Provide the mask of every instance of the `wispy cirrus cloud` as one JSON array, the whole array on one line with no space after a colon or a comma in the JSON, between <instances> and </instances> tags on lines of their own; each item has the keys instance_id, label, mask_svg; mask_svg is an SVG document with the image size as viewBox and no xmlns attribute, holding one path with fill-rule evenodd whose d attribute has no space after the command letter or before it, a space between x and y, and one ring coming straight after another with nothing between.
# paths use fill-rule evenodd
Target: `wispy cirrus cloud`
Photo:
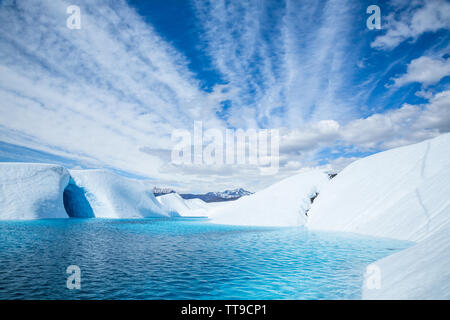
<instances>
[{"instance_id":1,"label":"wispy cirrus cloud","mask_svg":"<svg viewBox=\"0 0 450 320\"><path fill-rule=\"evenodd\" d=\"M444 83L448 58L444 57L442 44L438 52L417 45L414 55L397 53L392 57L383 49L392 48L408 39L419 39L424 32L448 28L442 20L447 11L435 17L438 0L429 2L397 0L391 5L399 10L389 16L391 22L377 35L365 29L365 6L351 0L294 1L258 1L191 0L196 27L189 32L198 33L199 43L189 43L200 55L197 61L210 60L213 71L198 72L181 49L174 46L169 38L128 1L77 1L82 13L82 30L71 30L66 27L66 8L73 3L66 0L3 0L0 5L0 140L20 148L2 144L7 150L22 150L26 147L67 159L85 167L105 167L157 180L159 184L178 186L187 191L207 191L240 186L255 190L296 172L301 168L327 164L339 168L367 152L373 152L422 140L450 130L448 86ZM203 165L175 166L170 161L172 131L180 129L192 130L194 121L202 121L204 128L216 128L222 131L226 128L280 128L280 170L277 176L260 176L258 168L246 165L208 167ZM201 79L207 73L216 73L219 80ZM411 87L417 82L425 85L420 92ZM411 96L424 98L418 102L405 100ZM206 81L212 83L210 91L201 86ZM26 159L37 153L27 149ZM401 35L402 23L409 29ZM420 28L409 25L418 20ZM393 79L396 85L385 88ZM38 152L39 159L48 157Z\"/></svg>"},{"instance_id":2,"label":"wispy cirrus cloud","mask_svg":"<svg viewBox=\"0 0 450 320\"><path fill-rule=\"evenodd\" d=\"M123 1L110 1L95 3L88 1L79 1L82 11L82 30L71 30L66 27L66 9L71 3L63 1L33 1L3 1L0 10L0 19L2 26L0 33L0 94L2 98L2 113L6 115L0 118L0 128L3 140L46 151L72 156L97 165L106 165L146 176L159 176L158 167L162 164L159 158L140 151L140 147L164 148L171 149L170 135L173 128L186 128L191 127L193 119L204 119L206 123L221 124L214 115L214 102L200 90L195 77L187 67L185 59L160 37L150 25L146 24L138 14Z\"/></svg>"},{"instance_id":3,"label":"wispy cirrus cloud","mask_svg":"<svg viewBox=\"0 0 450 320\"><path fill-rule=\"evenodd\" d=\"M231 125L243 127L258 127L285 126L294 128L310 121L347 116L353 107L340 101L346 84L345 79L349 69L344 62L348 55L349 42L346 36L353 29L349 26L351 5L349 1L303 2L289 0L285 2L275 3L260 1L229 2L225 1L195 1L200 26L203 26L206 50L229 87L234 88L230 93L231 106L228 120Z\"/></svg>"}]
</instances>

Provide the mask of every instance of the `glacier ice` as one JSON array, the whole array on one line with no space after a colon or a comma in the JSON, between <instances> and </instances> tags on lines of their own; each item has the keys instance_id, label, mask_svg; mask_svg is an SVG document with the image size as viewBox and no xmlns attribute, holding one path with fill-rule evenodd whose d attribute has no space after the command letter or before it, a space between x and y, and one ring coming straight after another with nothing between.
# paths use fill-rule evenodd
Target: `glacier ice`
<instances>
[{"instance_id":1,"label":"glacier ice","mask_svg":"<svg viewBox=\"0 0 450 320\"><path fill-rule=\"evenodd\" d=\"M63 167L58 165L23 163L0 163L0 219L5 220L20 220L50 218L65 218L67 215L63 203L63 192L69 180L69 171Z\"/></svg>"},{"instance_id":2,"label":"glacier ice","mask_svg":"<svg viewBox=\"0 0 450 320\"><path fill-rule=\"evenodd\" d=\"M367 235L405 240L416 242L412 247L375 262L381 271L381 287L376 289L363 288L363 299L450 299L450 166L450 134L444 134L432 139L416 144L385 151L354 162L347 167L331 180L327 181L318 173L300 174L280 182L251 196L212 207L209 213L214 223L254 225L259 226L294 226L304 224L310 229L349 232ZM310 207L309 197L318 191L318 195L305 218L304 214Z\"/></svg>"},{"instance_id":3,"label":"glacier ice","mask_svg":"<svg viewBox=\"0 0 450 320\"><path fill-rule=\"evenodd\" d=\"M378 288L363 287L363 299L450 299L450 139L450 134L444 134L433 139L416 144L387 151L359 160L349 165L324 187L310 210L307 227L313 229L353 232L368 235L406 240L417 242L414 246L373 263L380 271L382 285Z\"/></svg>"},{"instance_id":4,"label":"glacier ice","mask_svg":"<svg viewBox=\"0 0 450 320\"><path fill-rule=\"evenodd\" d=\"M70 170L58 165L22 163L0 163L0 220L20 220L50 218L65 218L69 217L86 218L126 218L167 217L178 216L178 212L169 212L163 209L152 193L150 185L143 181L125 178L104 170Z\"/></svg>"},{"instance_id":5,"label":"glacier ice","mask_svg":"<svg viewBox=\"0 0 450 320\"><path fill-rule=\"evenodd\" d=\"M450 226L447 222L447 225L431 235L427 238L411 247L384 258L373 263L380 271L380 287L376 289L364 282L362 298L371 300L378 299L411 299L415 300L420 299L450 299L450 260L449 256L450 248L450 243L449 239L450 231ZM370 280L366 276L366 281Z\"/></svg>"},{"instance_id":6,"label":"glacier ice","mask_svg":"<svg viewBox=\"0 0 450 320\"><path fill-rule=\"evenodd\" d=\"M373 155L354 162L348 166L326 185L315 201L310 211L307 226L311 229L318 229L359 233L368 235L415 241L422 240L436 231L450 218L450 153L450 134L445 134L433 139L416 144L390 150Z\"/></svg>"},{"instance_id":7,"label":"glacier ice","mask_svg":"<svg viewBox=\"0 0 450 320\"><path fill-rule=\"evenodd\" d=\"M64 206L67 213L69 217L86 218L94 218L95 216L94 212L86 196L86 192L84 188L78 186L75 182L71 176L69 183L65 189L63 194Z\"/></svg>"},{"instance_id":8,"label":"glacier ice","mask_svg":"<svg viewBox=\"0 0 450 320\"><path fill-rule=\"evenodd\" d=\"M70 170L70 174L75 184L84 190L86 198L97 218L134 218L157 217L165 217L178 216L177 212L168 212L161 207L159 203L155 198L151 190L151 186L147 182L139 180L126 178L105 170Z\"/></svg>"},{"instance_id":9,"label":"glacier ice","mask_svg":"<svg viewBox=\"0 0 450 320\"><path fill-rule=\"evenodd\" d=\"M386 237L417 242L414 246L375 262L381 270L381 288L374 289L363 288L363 299L422 299L427 298L450 299L450 257L449 253L450 218L450 134L444 134L428 141L379 153L352 163L330 181L326 173L319 171L304 172L279 182L259 192L232 202L207 204L198 199L184 200L176 193L155 198L148 182L125 178L104 170L68 170L59 165L20 163L0 163L0 219L27 219L77 217L128 218L185 216L209 216L213 223L264 226L292 226L305 225L311 229L351 232L380 237ZM312 205L310 198L319 193Z\"/></svg>"},{"instance_id":10,"label":"glacier ice","mask_svg":"<svg viewBox=\"0 0 450 320\"><path fill-rule=\"evenodd\" d=\"M161 206L169 212L176 213L184 217L200 217L207 216L208 212L208 204L200 199L183 199L179 194L175 193L171 193L156 197L157 201L161 204Z\"/></svg>"},{"instance_id":11,"label":"glacier ice","mask_svg":"<svg viewBox=\"0 0 450 320\"><path fill-rule=\"evenodd\" d=\"M265 189L250 195L231 202L227 202L209 209L209 215L214 223L223 224L247 225L262 226L298 226L303 225L306 221L306 213L311 206L311 198L323 188L328 183L329 179L328 175L324 172L319 170L315 170L307 172L303 172L289 178L283 180Z\"/></svg>"}]
</instances>

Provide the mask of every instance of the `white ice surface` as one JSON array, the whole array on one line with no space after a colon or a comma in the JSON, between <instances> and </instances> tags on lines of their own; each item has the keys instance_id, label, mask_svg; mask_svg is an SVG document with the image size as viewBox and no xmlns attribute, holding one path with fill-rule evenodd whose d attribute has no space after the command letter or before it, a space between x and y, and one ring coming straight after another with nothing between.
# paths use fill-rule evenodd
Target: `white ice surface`
<instances>
[{"instance_id":1,"label":"white ice surface","mask_svg":"<svg viewBox=\"0 0 450 320\"><path fill-rule=\"evenodd\" d=\"M63 203L63 192L69 180L69 173L64 167L56 165L42 164L18 163L0 163L0 220L21 220L32 219L55 218L66 218L67 216Z\"/></svg>"},{"instance_id":2,"label":"white ice surface","mask_svg":"<svg viewBox=\"0 0 450 320\"><path fill-rule=\"evenodd\" d=\"M450 243L449 239L450 229L448 225L428 238L405 250L401 251L377 261L373 264L380 272L380 284L379 288L372 285L368 285L370 274L366 275L366 281L363 287L363 299L450 299Z\"/></svg>"},{"instance_id":3,"label":"white ice surface","mask_svg":"<svg viewBox=\"0 0 450 320\"><path fill-rule=\"evenodd\" d=\"M414 241L418 243L407 249L373 263L380 272L381 286L377 289L363 284L363 299L450 299L450 134L445 134L433 139L416 144L383 152L352 163L340 173L323 189L310 210L307 227L315 229L352 232L369 235Z\"/></svg>"},{"instance_id":4,"label":"white ice surface","mask_svg":"<svg viewBox=\"0 0 450 320\"><path fill-rule=\"evenodd\" d=\"M315 201L310 211L307 226L311 229L316 229L354 232L368 235L415 241L420 241L440 229L444 222L448 221L450 217L450 134L446 134L433 139L416 144L379 153L354 162L347 167L326 185Z\"/></svg>"},{"instance_id":5,"label":"white ice surface","mask_svg":"<svg viewBox=\"0 0 450 320\"><path fill-rule=\"evenodd\" d=\"M178 215L175 213L170 213L162 208L152 193L151 186L144 181L126 178L104 170L70 170L70 174L77 185L85 190L87 199L93 210L96 218L133 218L160 217Z\"/></svg>"},{"instance_id":6,"label":"white ice surface","mask_svg":"<svg viewBox=\"0 0 450 320\"><path fill-rule=\"evenodd\" d=\"M329 179L327 174L321 171L304 172L283 180L265 189L248 196L216 206L210 209L209 214L213 223L222 224L263 226L298 226L303 225L306 221L306 217L305 213L311 206L311 198L316 192L320 192L321 188L328 183Z\"/></svg>"},{"instance_id":7,"label":"white ice surface","mask_svg":"<svg viewBox=\"0 0 450 320\"><path fill-rule=\"evenodd\" d=\"M207 209L208 207L206 203L200 199L183 199L179 194L175 193L171 193L156 197L157 201L161 204L162 207L169 212L173 212L177 213L181 216L188 217L196 217L207 216Z\"/></svg>"}]
</instances>

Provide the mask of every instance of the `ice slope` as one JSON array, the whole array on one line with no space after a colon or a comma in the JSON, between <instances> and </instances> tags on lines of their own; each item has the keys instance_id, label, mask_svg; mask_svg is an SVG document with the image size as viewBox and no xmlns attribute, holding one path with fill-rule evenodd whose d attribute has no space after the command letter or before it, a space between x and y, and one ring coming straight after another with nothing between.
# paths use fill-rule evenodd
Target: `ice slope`
<instances>
[{"instance_id":1,"label":"ice slope","mask_svg":"<svg viewBox=\"0 0 450 320\"><path fill-rule=\"evenodd\" d=\"M354 162L347 167L325 186L315 201L308 215L307 228L316 229L352 232L375 236L395 238L404 240L419 241L438 231L450 218L450 134L445 134L433 139L416 144L379 153Z\"/></svg>"},{"instance_id":2,"label":"ice slope","mask_svg":"<svg viewBox=\"0 0 450 320\"><path fill-rule=\"evenodd\" d=\"M155 198L150 187L146 182L122 177L110 172L102 170L70 170L70 174L72 178L71 184L75 184L77 188L81 189L96 218L138 218L151 217L174 216L179 214L174 213L170 213L163 209Z\"/></svg>"},{"instance_id":3,"label":"ice slope","mask_svg":"<svg viewBox=\"0 0 450 320\"><path fill-rule=\"evenodd\" d=\"M209 213L213 223L224 224L243 225L266 226L296 226L303 225L306 221L306 212L311 207L311 202L310 198L321 191L322 187L328 183L329 179L327 174L321 171L311 171L298 174L292 177L283 180L263 190L256 193L222 205L212 208Z\"/></svg>"},{"instance_id":4,"label":"ice slope","mask_svg":"<svg viewBox=\"0 0 450 320\"><path fill-rule=\"evenodd\" d=\"M186 200L182 198L179 194L175 193L168 194L156 197L157 201L160 203L163 208L169 212L177 213L182 216L189 217L198 217L207 215L207 204L203 201L199 199L192 199Z\"/></svg>"},{"instance_id":5,"label":"ice slope","mask_svg":"<svg viewBox=\"0 0 450 320\"><path fill-rule=\"evenodd\" d=\"M209 204L204 201L200 199L189 199L185 201L188 207L192 210L198 210L203 209L201 210L206 210L209 208Z\"/></svg>"},{"instance_id":6,"label":"ice slope","mask_svg":"<svg viewBox=\"0 0 450 320\"><path fill-rule=\"evenodd\" d=\"M7 220L37 219L44 218L66 218L67 216L63 203L63 192L69 180L69 173L64 167L56 165L44 164L18 163L0 163L0 220Z\"/></svg>"},{"instance_id":7,"label":"ice slope","mask_svg":"<svg viewBox=\"0 0 450 320\"><path fill-rule=\"evenodd\" d=\"M450 231L449 224L447 227L442 229L419 243L409 248L382 259L372 264L380 271L380 284L379 288L367 284L370 280L368 275L363 286L363 299L450 299L450 243L449 239Z\"/></svg>"},{"instance_id":8,"label":"ice slope","mask_svg":"<svg viewBox=\"0 0 450 320\"><path fill-rule=\"evenodd\" d=\"M433 139L416 144L383 152L355 162L347 167L325 187L315 201L309 213L307 227L314 229L354 232L369 235L414 241L418 243L407 249L373 263L380 272L381 284L379 288L369 288L366 283L363 287L363 299L450 299L450 134L445 134Z\"/></svg>"}]
</instances>

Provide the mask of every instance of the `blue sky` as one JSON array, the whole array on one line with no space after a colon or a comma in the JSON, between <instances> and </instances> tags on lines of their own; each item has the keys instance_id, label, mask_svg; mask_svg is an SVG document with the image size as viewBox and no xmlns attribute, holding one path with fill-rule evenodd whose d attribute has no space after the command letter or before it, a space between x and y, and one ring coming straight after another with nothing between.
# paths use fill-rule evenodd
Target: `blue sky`
<instances>
[{"instance_id":1,"label":"blue sky","mask_svg":"<svg viewBox=\"0 0 450 320\"><path fill-rule=\"evenodd\" d=\"M243 186L254 191L302 169L320 166L338 170L357 158L388 149L417 142L450 131L450 2L443 0L352 1L348 0L236 1L155 0L85 1L38 0L20 1L2 0L0 4L0 83L0 160L54 162L65 164L70 167L107 168L126 175L152 179L156 184L172 186L191 191L203 191ZM280 170L277 176L260 176L257 169L250 166L175 166L170 161L170 153L174 143L171 138L172 131L180 129L192 130L194 121L203 121L205 128L279 129L281 134L280 147ZM366 26L368 5L378 5L381 10L381 30L369 30ZM81 30L71 30L66 27L68 5L78 5L81 10Z\"/></svg>"}]
</instances>

